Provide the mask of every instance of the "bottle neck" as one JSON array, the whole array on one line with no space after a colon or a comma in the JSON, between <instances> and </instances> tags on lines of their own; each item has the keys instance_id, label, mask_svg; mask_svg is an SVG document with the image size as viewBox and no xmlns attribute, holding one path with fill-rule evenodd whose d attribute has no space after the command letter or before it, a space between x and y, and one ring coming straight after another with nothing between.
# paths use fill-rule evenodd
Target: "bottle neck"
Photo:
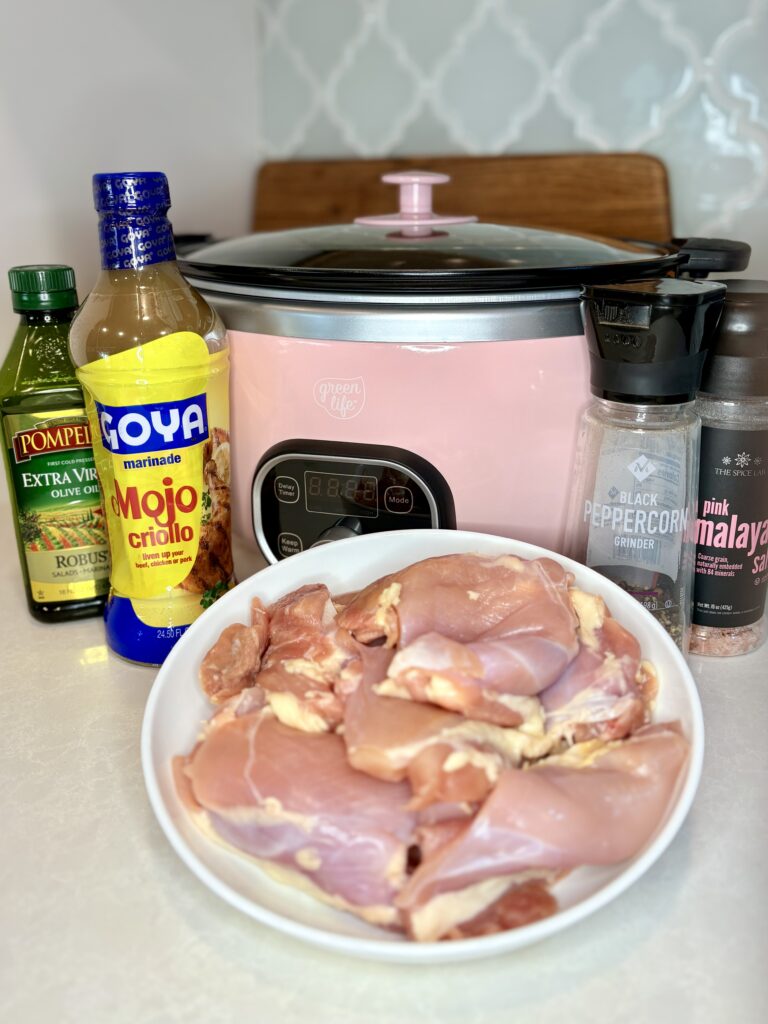
<instances>
[{"instance_id":1,"label":"bottle neck","mask_svg":"<svg viewBox=\"0 0 768 1024\"><path fill-rule=\"evenodd\" d=\"M688 421L696 419L695 405L693 400L687 402L664 404L663 405L626 403L595 397L592 407L601 418L621 426L644 427L678 426Z\"/></svg>"},{"instance_id":2,"label":"bottle neck","mask_svg":"<svg viewBox=\"0 0 768 1024\"><path fill-rule=\"evenodd\" d=\"M25 327L38 327L69 326L76 312L77 306L54 310L30 310L20 311L20 326Z\"/></svg>"},{"instance_id":3,"label":"bottle neck","mask_svg":"<svg viewBox=\"0 0 768 1024\"><path fill-rule=\"evenodd\" d=\"M106 270L138 270L144 267L159 263L174 261L176 257L171 225L164 211L143 210L139 211L103 211L99 218L99 235L102 268Z\"/></svg>"}]
</instances>

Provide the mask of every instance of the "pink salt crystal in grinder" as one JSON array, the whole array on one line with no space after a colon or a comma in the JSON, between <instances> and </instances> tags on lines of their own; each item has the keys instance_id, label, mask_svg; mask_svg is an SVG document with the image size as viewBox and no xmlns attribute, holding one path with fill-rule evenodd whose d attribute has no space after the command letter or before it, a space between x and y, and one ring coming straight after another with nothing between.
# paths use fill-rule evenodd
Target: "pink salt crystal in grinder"
<instances>
[{"instance_id":1,"label":"pink salt crystal in grinder","mask_svg":"<svg viewBox=\"0 0 768 1024\"><path fill-rule=\"evenodd\" d=\"M727 289L724 311L715 338L696 405L702 424L693 619L690 653L714 656L730 656L752 652L764 642L768 628L764 611L768 586L768 282L735 279L725 281Z\"/></svg>"}]
</instances>

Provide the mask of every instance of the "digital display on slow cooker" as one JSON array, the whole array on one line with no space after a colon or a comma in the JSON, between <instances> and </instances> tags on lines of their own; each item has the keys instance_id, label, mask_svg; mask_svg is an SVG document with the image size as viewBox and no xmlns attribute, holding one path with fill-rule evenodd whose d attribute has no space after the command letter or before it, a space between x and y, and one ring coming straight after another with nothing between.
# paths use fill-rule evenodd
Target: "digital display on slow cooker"
<instances>
[{"instance_id":1,"label":"digital display on slow cooker","mask_svg":"<svg viewBox=\"0 0 768 1024\"><path fill-rule=\"evenodd\" d=\"M396 530L425 529L430 527L455 528L456 522L453 497L447 482L437 469L419 454L400 448L335 440L289 439L275 445L264 454L255 471L252 486L252 507L254 535L265 557L274 562L333 540Z\"/></svg>"},{"instance_id":2,"label":"digital display on slow cooker","mask_svg":"<svg viewBox=\"0 0 768 1024\"><path fill-rule=\"evenodd\" d=\"M377 477L316 471L304 471L305 506L308 512L336 515L353 515L374 518L378 516L377 490Z\"/></svg>"}]
</instances>

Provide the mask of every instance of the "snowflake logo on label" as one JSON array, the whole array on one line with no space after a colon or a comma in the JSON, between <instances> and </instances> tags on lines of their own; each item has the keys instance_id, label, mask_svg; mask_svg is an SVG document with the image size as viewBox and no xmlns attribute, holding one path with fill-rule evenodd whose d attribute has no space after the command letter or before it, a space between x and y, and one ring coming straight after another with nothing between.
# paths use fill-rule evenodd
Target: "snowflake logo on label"
<instances>
[{"instance_id":1,"label":"snowflake logo on label","mask_svg":"<svg viewBox=\"0 0 768 1024\"><path fill-rule=\"evenodd\" d=\"M762 463L762 458L758 456L754 458L753 463L756 466L760 466Z\"/></svg>"},{"instance_id":2,"label":"snowflake logo on label","mask_svg":"<svg viewBox=\"0 0 768 1024\"><path fill-rule=\"evenodd\" d=\"M751 456L746 452L742 452L737 454L735 461L736 461L736 465L740 468L745 468L750 465L751 460Z\"/></svg>"},{"instance_id":3,"label":"snowflake logo on label","mask_svg":"<svg viewBox=\"0 0 768 1024\"><path fill-rule=\"evenodd\" d=\"M723 465L727 465L726 466L730 465L732 461L731 457L726 455L727 456L723 456L722 461Z\"/></svg>"},{"instance_id":4,"label":"snowflake logo on label","mask_svg":"<svg viewBox=\"0 0 768 1024\"><path fill-rule=\"evenodd\" d=\"M626 467L639 483L643 482L656 471L656 467L645 455L641 455Z\"/></svg>"}]
</instances>

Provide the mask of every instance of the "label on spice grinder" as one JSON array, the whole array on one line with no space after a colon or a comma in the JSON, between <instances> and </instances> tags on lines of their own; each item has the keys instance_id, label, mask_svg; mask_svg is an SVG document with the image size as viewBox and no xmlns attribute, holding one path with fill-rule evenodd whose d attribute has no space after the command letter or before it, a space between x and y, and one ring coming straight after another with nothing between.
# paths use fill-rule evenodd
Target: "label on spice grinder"
<instances>
[{"instance_id":1,"label":"label on spice grinder","mask_svg":"<svg viewBox=\"0 0 768 1024\"><path fill-rule=\"evenodd\" d=\"M759 620L763 613L768 585L768 431L719 429L705 426L702 431L693 621L697 625L719 628L733 628L749 625Z\"/></svg>"},{"instance_id":2,"label":"label on spice grinder","mask_svg":"<svg viewBox=\"0 0 768 1024\"><path fill-rule=\"evenodd\" d=\"M630 431L605 435L601 446L598 472L591 500L584 501L583 517L588 526L586 563L621 586L661 619L668 627L679 619L690 595L686 586L685 541L691 534L692 509L686 506L686 444L684 435L659 437L647 435L640 447Z\"/></svg>"}]
</instances>

